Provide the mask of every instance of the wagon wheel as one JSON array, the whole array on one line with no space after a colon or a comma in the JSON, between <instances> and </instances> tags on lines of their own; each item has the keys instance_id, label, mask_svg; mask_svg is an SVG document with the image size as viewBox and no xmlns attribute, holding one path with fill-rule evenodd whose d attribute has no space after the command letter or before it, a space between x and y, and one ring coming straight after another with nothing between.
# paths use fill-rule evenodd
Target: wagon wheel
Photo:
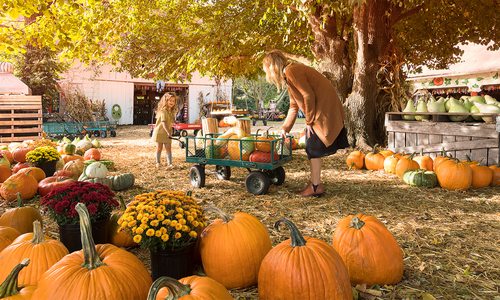
<instances>
[{"instance_id":1,"label":"wagon wheel","mask_svg":"<svg viewBox=\"0 0 500 300\"><path fill-rule=\"evenodd\" d=\"M262 172L260 171L251 171L246 178L245 183L248 192L249 192L255 195L262 195L267 193L270 185L270 180L268 176Z\"/></svg>"},{"instance_id":2,"label":"wagon wheel","mask_svg":"<svg viewBox=\"0 0 500 300\"><path fill-rule=\"evenodd\" d=\"M284 168L280 166L280 167L277 168L269 172L270 178L271 183L278 186L283 184L285 180L286 177Z\"/></svg>"},{"instance_id":3,"label":"wagon wheel","mask_svg":"<svg viewBox=\"0 0 500 300\"><path fill-rule=\"evenodd\" d=\"M180 132L180 136L182 137L186 137L188 134L189 133L185 130L181 130Z\"/></svg>"},{"instance_id":4,"label":"wagon wheel","mask_svg":"<svg viewBox=\"0 0 500 300\"><path fill-rule=\"evenodd\" d=\"M100 137L100 132L97 130L96 129L93 133L95 137Z\"/></svg>"},{"instance_id":5,"label":"wagon wheel","mask_svg":"<svg viewBox=\"0 0 500 300\"><path fill-rule=\"evenodd\" d=\"M216 175L218 179L223 180L229 180L231 176L231 170L229 166L221 166L217 165L216 168Z\"/></svg>"},{"instance_id":6,"label":"wagon wheel","mask_svg":"<svg viewBox=\"0 0 500 300\"><path fill-rule=\"evenodd\" d=\"M190 177L191 184L192 186L197 188L201 188L205 186L205 169L203 166L199 165L193 165L195 166L191 167L189 175Z\"/></svg>"},{"instance_id":7,"label":"wagon wheel","mask_svg":"<svg viewBox=\"0 0 500 300\"><path fill-rule=\"evenodd\" d=\"M102 138L106 138L107 136L107 132L105 131L101 131L101 136Z\"/></svg>"},{"instance_id":8,"label":"wagon wheel","mask_svg":"<svg viewBox=\"0 0 500 300\"><path fill-rule=\"evenodd\" d=\"M116 137L116 131L115 130L111 130L110 132L110 136L112 137Z\"/></svg>"}]
</instances>

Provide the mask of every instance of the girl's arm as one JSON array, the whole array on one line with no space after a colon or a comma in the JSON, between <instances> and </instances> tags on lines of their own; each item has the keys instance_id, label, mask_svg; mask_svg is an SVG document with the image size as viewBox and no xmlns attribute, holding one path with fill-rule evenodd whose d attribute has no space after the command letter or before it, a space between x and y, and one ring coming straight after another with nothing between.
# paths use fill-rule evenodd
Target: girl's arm
<instances>
[{"instance_id":1,"label":"girl's arm","mask_svg":"<svg viewBox=\"0 0 500 300\"><path fill-rule=\"evenodd\" d=\"M288 112L285 120L281 128L287 133L291 130L296 120L296 119L298 112L298 107L296 101L290 95L290 104Z\"/></svg>"},{"instance_id":2,"label":"girl's arm","mask_svg":"<svg viewBox=\"0 0 500 300\"><path fill-rule=\"evenodd\" d=\"M296 88L301 95L303 99L303 105L306 125L313 125L316 114L316 97L314 92L304 72L294 72L288 71L286 74L288 82Z\"/></svg>"}]
</instances>

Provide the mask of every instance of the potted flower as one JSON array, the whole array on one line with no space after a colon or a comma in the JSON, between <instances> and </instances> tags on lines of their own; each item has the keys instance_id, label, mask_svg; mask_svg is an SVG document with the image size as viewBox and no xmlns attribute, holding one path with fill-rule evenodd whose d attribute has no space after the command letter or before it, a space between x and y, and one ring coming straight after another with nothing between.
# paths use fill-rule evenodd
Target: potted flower
<instances>
[{"instance_id":1,"label":"potted flower","mask_svg":"<svg viewBox=\"0 0 500 300\"><path fill-rule=\"evenodd\" d=\"M124 230L132 236L134 241L142 247L150 250L152 275L154 279L164 276L169 276L178 279L192 274L194 267L194 259L196 244L199 234L206 225L207 220L200 205L192 198L190 193L167 190L158 190L134 196L134 198L118 221L119 230Z\"/></svg>"},{"instance_id":2,"label":"potted flower","mask_svg":"<svg viewBox=\"0 0 500 300\"><path fill-rule=\"evenodd\" d=\"M53 175L56 169L56 165L61 157L57 149L51 146L42 146L34 149L26 153L26 161L33 166L41 168L45 173L46 176L49 177Z\"/></svg>"},{"instance_id":3,"label":"potted flower","mask_svg":"<svg viewBox=\"0 0 500 300\"><path fill-rule=\"evenodd\" d=\"M85 204L89 212L92 226L92 231L96 244L102 244L107 243L107 224L113 209L119 206L119 202L115 199L115 195L107 186L97 183L75 181L52 190L47 195L43 196L40 203L49 216L59 225L60 240L68 249L71 252L82 249L80 234L79 217L75 208L76 204L80 202Z\"/></svg>"}]
</instances>

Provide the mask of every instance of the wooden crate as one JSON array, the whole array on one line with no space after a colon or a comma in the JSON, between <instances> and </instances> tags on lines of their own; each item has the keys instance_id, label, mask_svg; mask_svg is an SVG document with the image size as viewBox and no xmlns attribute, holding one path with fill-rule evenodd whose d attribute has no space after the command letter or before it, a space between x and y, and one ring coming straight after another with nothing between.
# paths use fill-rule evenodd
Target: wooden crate
<instances>
[{"instance_id":1,"label":"wooden crate","mask_svg":"<svg viewBox=\"0 0 500 300\"><path fill-rule=\"evenodd\" d=\"M432 116L429 121L407 121L402 119L403 114L407 115L409 113L394 112L386 113L385 120L385 124L388 137L388 148L393 151L410 153L422 151L434 157L444 149L450 154L459 159L466 159L466 154L473 160L480 161L484 164L492 165L500 163L500 115L483 114L483 116L492 116L496 123L468 122L448 122L447 116L456 114L443 113L439 114L427 113ZM413 113L417 115L421 115L421 113Z\"/></svg>"},{"instance_id":2,"label":"wooden crate","mask_svg":"<svg viewBox=\"0 0 500 300\"><path fill-rule=\"evenodd\" d=\"M42 116L42 105L41 96L6 95L0 95L0 143L20 142L20 141L36 139L40 138L42 133L42 125L43 121Z\"/></svg>"}]
</instances>

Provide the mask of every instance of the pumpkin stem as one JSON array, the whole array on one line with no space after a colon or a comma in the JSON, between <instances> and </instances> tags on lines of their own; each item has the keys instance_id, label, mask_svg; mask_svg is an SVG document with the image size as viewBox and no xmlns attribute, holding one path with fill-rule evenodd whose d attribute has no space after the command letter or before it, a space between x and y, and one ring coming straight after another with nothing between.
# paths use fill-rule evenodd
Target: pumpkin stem
<instances>
[{"instance_id":1,"label":"pumpkin stem","mask_svg":"<svg viewBox=\"0 0 500 300\"><path fill-rule=\"evenodd\" d=\"M187 295L189 295L191 291L191 287L189 285L185 285L181 283L177 280L166 276L162 276L155 280L152 285L149 291L148 295L147 300L156 300L157 294L161 288L167 288L169 293L165 300L175 300Z\"/></svg>"},{"instance_id":2,"label":"pumpkin stem","mask_svg":"<svg viewBox=\"0 0 500 300\"><path fill-rule=\"evenodd\" d=\"M285 224L290 230L291 242L291 246L294 247L301 246L305 246L306 242L306 241L302 235L299 230L293 222L285 218L281 218L281 219L277 221L274 225L275 229L279 231L279 226L281 223L285 223Z\"/></svg>"},{"instance_id":3,"label":"pumpkin stem","mask_svg":"<svg viewBox=\"0 0 500 300\"><path fill-rule=\"evenodd\" d=\"M424 156L423 149L422 147L420 150L420 156Z\"/></svg>"},{"instance_id":4,"label":"pumpkin stem","mask_svg":"<svg viewBox=\"0 0 500 300\"><path fill-rule=\"evenodd\" d=\"M20 192L18 192L16 193L17 199L17 205L18 207L22 207L24 206L21 196Z\"/></svg>"},{"instance_id":5,"label":"pumpkin stem","mask_svg":"<svg viewBox=\"0 0 500 300\"><path fill-rule=\"evenodd\" d=\"M33 239L32 237L31 243L35 245L44 242L45 239L40 221L36 220L33 223Z\"/></svg>"},{"instance_id":6,"label":"pumpkin stem","mask_svg":"<svg viewBox=\"0 0 500 300\"><path fill-rule=\"evenodd\" d=\"M19 294L20 289L18 286L18 276L20 271L29 264L30 260L28 258L24 258L20 264L16 265L9 275L7 277L4 282L0 285L0 299L2 299L10 297Z\"/></svg>"},{"instance_id":7,"label":"pumpkin stem","mask_svg":"<svg viewBox=\"0 0 500 300\"><path fill-rule=\"evenodd\" d=\"M105 264L101 260L96 250L95 244L92 235L89 212L86 207L83 203L77 203L75 209L79 215L80 221L81 240L84 259L84 262L82 266L90 270L95 269Z\"/></svg>"},{"instance_id":8,"label":"pumpkin stem","mask_svg":"<svg viewBox=\"0 0 500 300\"><path fill-rule=\"evenodd\" d=\"M120 205L120 210L125 211L127 207L126 206L125 202L122 195L118 195L118 197Z\"/></svg>"},{"instance_id":9,"label":"pumpkin stem","mask_svg":"<svg viewBox=\"0 0 500 300\"><path fill-rule=\"evenodd\" d=\"M350 223L350 227L353 228L358 229L358 230L362 228L365 224L361 219L356 216L354 217L353 217Z\"/></svg>"},{"instance_id":10,"label":"pumpkin stem","mask_svg":"<svg viewBox=\"0 0 500 300\"><path fill-rule=\"evenodd\" d=\"M210 212L212 212L218 215L224 222L225 223L227 223L232 220L232 216L226 213L222 210L219 208L212 205L209 205L205 210L205 211Z\"/></svg>"}]
</instances>

